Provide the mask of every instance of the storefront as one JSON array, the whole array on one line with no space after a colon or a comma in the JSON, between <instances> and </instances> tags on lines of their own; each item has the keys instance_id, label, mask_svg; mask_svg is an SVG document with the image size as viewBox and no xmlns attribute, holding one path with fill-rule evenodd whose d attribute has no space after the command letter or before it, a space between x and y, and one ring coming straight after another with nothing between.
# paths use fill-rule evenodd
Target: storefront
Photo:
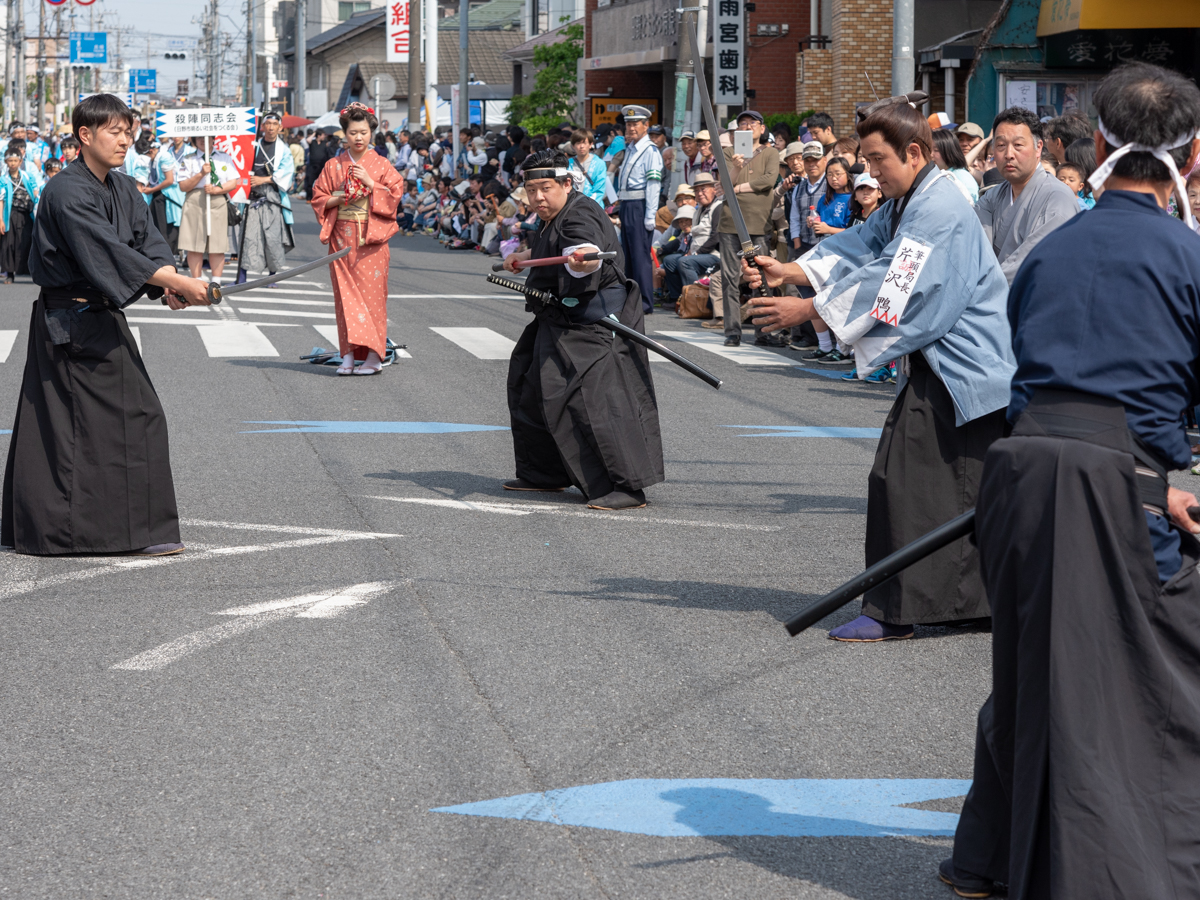
<instances>
[{"instance_id":1,"label":"storefront","mask_svg":"<svg viewBox=\"0 0 1200 900\"><path fill-rule=\"evenodd\" d=\"M1094 120L1093 93L1108 72L1126 62L1145 61L1177 70L1196 78L1200 73L1200 4L1192 0L1141 0L1135 4L1125 0L1044 0L1040 3L1012 3L1003 17L985 30L968 78L967 117L987 130L998 110L1015 105L1031 108L1044 118L1078 110Z\"/></svg>"}]
</instances>

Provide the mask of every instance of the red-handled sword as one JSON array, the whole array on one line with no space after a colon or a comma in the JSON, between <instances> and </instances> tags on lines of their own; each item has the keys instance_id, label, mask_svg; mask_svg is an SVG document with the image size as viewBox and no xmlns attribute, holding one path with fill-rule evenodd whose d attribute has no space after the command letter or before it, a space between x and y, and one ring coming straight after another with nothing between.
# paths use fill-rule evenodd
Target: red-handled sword
<instances>
[{"instance_id":1,"label":"red-handled sword","mask_svg":"<svg viewBox=\"0 0 1200 900\"><path fill-rule=\"evenodd\" d=\"M582 262L611 259L615 259L617 255L616 251L600 252L578 253L568 255L537 259L519 261L513 264L518 270L526 268L565 264L569 262ZM504 262L493 264L492 271L497 272L504 270Z\"/></svg>"}]
</instances>

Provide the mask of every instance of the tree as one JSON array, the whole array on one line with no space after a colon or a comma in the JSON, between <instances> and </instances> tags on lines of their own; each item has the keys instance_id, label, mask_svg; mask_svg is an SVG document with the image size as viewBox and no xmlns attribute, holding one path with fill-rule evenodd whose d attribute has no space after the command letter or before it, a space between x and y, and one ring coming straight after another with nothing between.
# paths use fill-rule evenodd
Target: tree
<instances>
[{"instance_id":1,"label":"tree","mask_svg":"<svg viewBox=\"0 0 1200 900\"><path fill-rule=\"evenodd\" d=\"M577 62L584 54L584 29L580 22L563 27L561 39L554 43L541 45L535 48L533 62L538 68L533 89L530 93L514 97L509 104L509 114L514 124L519 124L530 134L543 134L563 120L573 118L577 97Z\"/></svg>"}]
</instances>

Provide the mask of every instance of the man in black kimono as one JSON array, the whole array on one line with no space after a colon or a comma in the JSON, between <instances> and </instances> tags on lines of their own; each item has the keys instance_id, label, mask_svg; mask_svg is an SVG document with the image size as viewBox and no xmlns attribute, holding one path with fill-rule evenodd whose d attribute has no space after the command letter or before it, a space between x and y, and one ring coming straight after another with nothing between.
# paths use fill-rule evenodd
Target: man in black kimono
<instances>
[{"instance_id":1,"label":"man in black kimono","mask_svg":"<svg viewBox=\"0 0 1200 900\"><path fill-rule=\"evenodd\" d=\"M1192 230L1182 171L1189 171L1200 154L1200 89L1182 74L1136 63L1111 72L1093 96L1099 114L1093 187L1105 189L1093 210L1072 218L1033 248L1013 280L1008 307L1017 362L1008 413L1013 435L993 443L986 457L978 496L976 530L982 575L993 613L993 693L979 713L973 782L957 830L952 858L942 862L939 875L962 897L987 897L1003 881L1012 900L1200 897L1200 546L1189 511L1197 497L1168 486L1166 473L1191 464L1183 412L1200 402L1200 237ZM1187 225L1165 211L1174 192Z\"/></svg>"},{"instance_id":2,"label":"man in black kimono","mask_svg":"<svg viewBox=\"0 0 1200 900\"><path fill-rule=\"evenodd\" d=\"M530 268L526 284L562 299L562 304L532 304L526 307L536 315L519 339L510 362L508 394L517 478L504 484L505 489L521 491L561 491L573 484L586 496L589 508L611 510L645 507L645 487L664 481L662 448L656 401L646 350L605 328L602 320L609 316L632 328L643 331L642 295L635 282L625 279L619 239L600 206L573 189L566 156L552 149L528 156L522 165L529 202L542 221L530 250L508 256L504 267L515 273L514 262L598 251L617 253L615 259Z\"/></svg>"},{"instance_id":3,"label":"man in black kimono","mask_svg":"<svg viewBox=\"0 0 1200 900\"><path fill-rule=\"evenodd\" d=\"M0 543L28 554L108 553L121 552L162 555L181 551L165 417L121 309L144 295L165 298L172 310L206 302L207 283L177 274L169 247L152 221L150 210L133 179L112 169L122 164L132 140L133 113L112 94L95 94L74 107L72 129L82 148L81 160L50 180L42 194L29 261L33 281L43 288L33 308L24 376L4 474Z\"/></svg>"}]
</instances>

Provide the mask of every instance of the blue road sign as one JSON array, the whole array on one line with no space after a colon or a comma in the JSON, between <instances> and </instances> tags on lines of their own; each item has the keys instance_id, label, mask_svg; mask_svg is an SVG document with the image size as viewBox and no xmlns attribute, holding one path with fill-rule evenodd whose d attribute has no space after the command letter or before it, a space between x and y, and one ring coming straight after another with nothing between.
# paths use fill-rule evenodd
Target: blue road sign
<instances>
[{"instance_id":1,"label":"blue road sign","mask_svg":"<svg viewBox=\"0 0 1200 900\"><path fill-rule=\"evenodd\" d=\"M156 92L156 69L129 69L129 89L131 93L152 93Z\"/></svg>"},{"instance_id":2,"label":"blue road sign","mask_svg":"<svg viewBox=\"0 0 1200 900\"><path fill-rule=\"evenodd\" d=\"M70 64L95 64L104 65L108 64L107 47L107 32L71 32L70 37Z\"/></svg>"}]
</instances>

